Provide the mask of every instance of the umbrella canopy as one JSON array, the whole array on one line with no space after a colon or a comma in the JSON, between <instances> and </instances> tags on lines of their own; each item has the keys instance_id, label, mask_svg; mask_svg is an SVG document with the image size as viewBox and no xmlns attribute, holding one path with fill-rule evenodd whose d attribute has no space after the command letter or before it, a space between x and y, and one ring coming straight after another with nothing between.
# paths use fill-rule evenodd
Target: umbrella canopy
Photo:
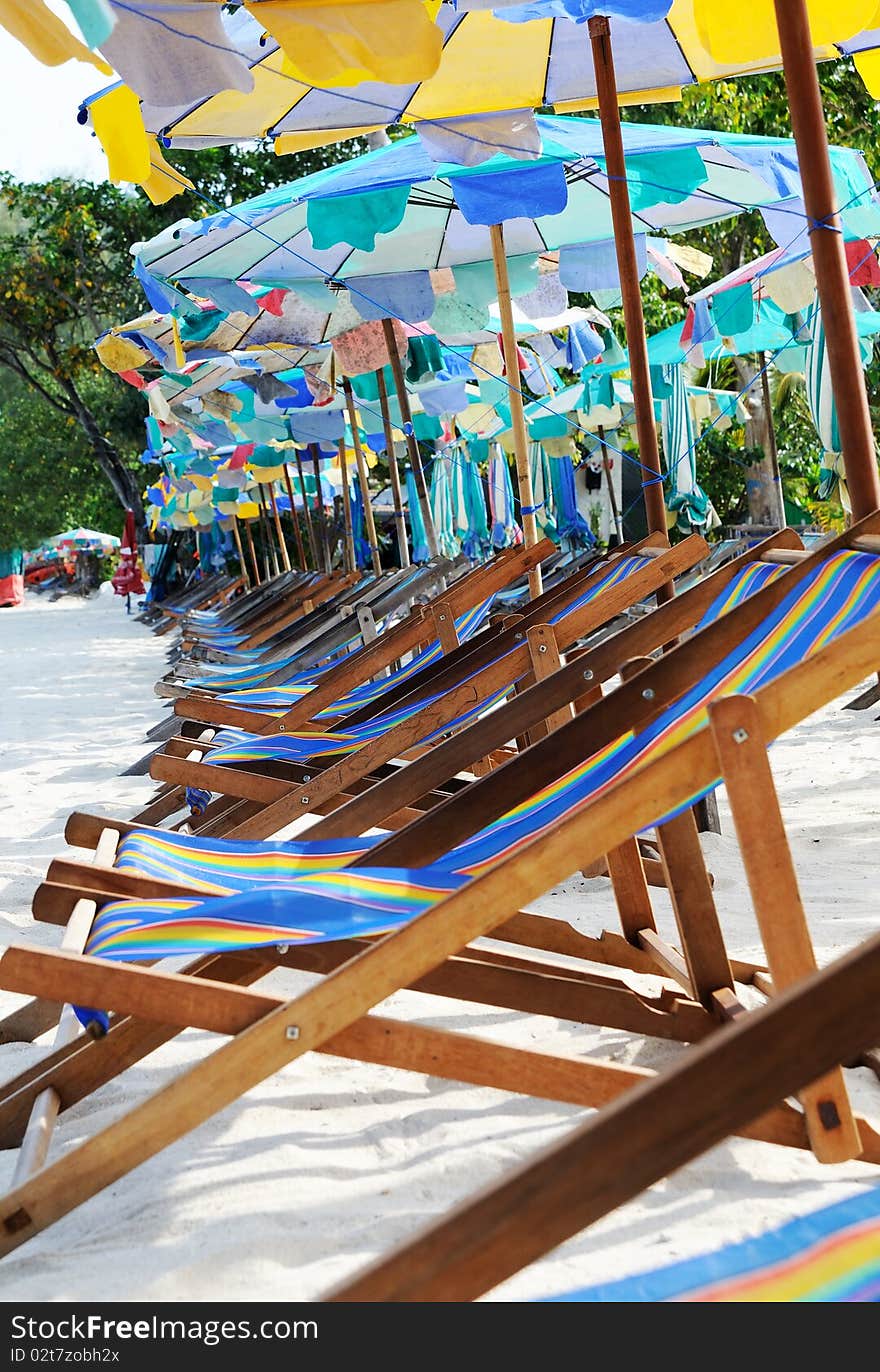
<instances>
[{"instance_id":1,"label":"umbrella canopy","mask_svg":"<svg viewBox=\"0 0 880 1372\"><path fill-rule=\"evenodd\" d=\"M266 29L257 9L253 18L243 10L222 17L228 51L241 55L253 87L247 92L234 86L207 97L192 92L183 73L171 100L143 103L145 128L173 147L196 148L267 136L283 154L407 121L426 126L438 122L437 137L455 140L454 155L460 159L466 143L478 157L480 143L519 141L526 153L534 144L534 126L521 112L543 105L561 112L585 109L596 103L596 84L585 18L596 12L610 15L618 87L624 102L674 100L687 85L781 66L770 0L748 0L739 8L737 25L729 25L729 7L714 0L651 0L596 4L583 0L535 0L529 5L441 3L436 16L438 52L431 52L423 77L399 86L365 78L357 87L324 79L313 87L296 78L279 42ZM810 0L818 60L851 54L872 95L880 97L880 7L868 0ZM91 118L114 93L112 86L83 102L83 118ZM514 118L469 120L465 117L515 111Z\"/></svg>"},{"instance_id":2,"label":"umbrella canopy","mask_svg":"<svg viewBox=\"0 0 880 1372\"><path fill-rule=\"evenodd\" d=\"M414 323L430 318L436 303L429 269L452 268L458 294L488 302L495 296L493 277L483 268L491 259L489 226L507 220L506 247L513 274L532 271L535 255L559 247L562 283L579 290L617 283L605 158L599 121L537 116L544 151L536 163L498 154L478 169L451 163L436 165L420 139L409 139L322 171L197 222L183 220L138 248L141 272L168 280L216 278L290 286L317 304L333 302L328 280L366 278L355 301L364 316L396 315ZM769 226L791 239L805 228L794 145L788 140L628 123L623 130L635 233L646 250L646 234L704 226L752 208L783 209ZM851 236L862 237L880 224L873 182L860 154L838 148L831 153Z\"/></svg>"},{"instance_id":3,"label":"umbrella canopy","mask_svg":"<svg viewBox=\"0 0 880 1372\"><path fill-rule=\"evenodd\" d=\"M54 536L48 540L49 545L55 548L73 548L85 550L98 549L105 552L110 552L120 547L120 538L98 531L85 528L81 526Z\"/></svg>"}]
</instances>

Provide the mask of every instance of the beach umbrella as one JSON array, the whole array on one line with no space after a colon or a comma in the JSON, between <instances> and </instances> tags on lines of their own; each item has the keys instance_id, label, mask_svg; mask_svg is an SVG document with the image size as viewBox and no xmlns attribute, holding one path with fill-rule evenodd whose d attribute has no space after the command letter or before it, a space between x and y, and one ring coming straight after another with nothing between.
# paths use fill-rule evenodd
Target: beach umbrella
<instances>
[{"instance_id":1,"label":"beach umbrella","mask_svg":"<svg viewBox=\"0 0 880 1372\"><path fill-rule=\"evenodd\" d=\"M489 505L492 519L491 536L492 546L496 549L522 543L522 532L515 519L514 496L507 459L500 444L494 443L491 447L488 472Z\"/></svg>"},{"instance_id":2,"label":"beach umbrella","mask_svg":"<svg viewBox=\"0 0 880 1372\"><path fill-rule=\"evenodd\" d=\"M480 143L521 141L526 152L534 132L522 111L549 106L560 112L585 110L596 103L597 91L585 19L593 12L611 16L619 93L625 103L678 99L688 85L781 66L778 41L755 31L747 4L738 29L745 37L734 60L712 55L717 45L710 8L694 0L638 5L565 3L474 6L459 2L440 4L435 19L442 47L435 72L400 86L377 81L354 86L322 81L316 88L293 78L279 42L265 30L259 18L242 10L221 16L229 48L242 54L254 84L248 93L232 87L207 97L189 98L183 80L176 98L160 105L145 100L141 111L146 129L171 148L201 148L268 136L280 155L358 135L365 136L400 122L435 126L458 160L468 143L478 153ZM846 5L829 41L814 44L818 60L851 54L871 93L880 99L880 30L874 26L847 34ZM111 95L114 86L90 96L81 107L86 118ZM709 12L710 28L699 12Z\"/></svg>"},{"instance_id":3,"label":"beach umbrella","mask_svg":"<svg viewBox=\"0 0 880 1372\"><path fill-rule=\"evenodd\" d=\"M526 31L525 43L541 52L535 24L544 22L549 44L565 19L587 20L597 96L611 181L609 188L627 336L630 341L640 450L646 471L656 473L644 486L649 525L660 528L659 457L651 417L652 405L636 254L633 239L619 108L622 96L612 51L610 15L625 63L635 54L633 77L622 85L645 99L670 98L686 74L713 78L785 65L796 138L804 150L808 174L805 202L812 224L833 227L837 208L829 173L827 143L814 58L831 54L815 51L811 23L819 46L837 43L840 51L852 51L869 80L878 76L879 15L872 0L767 0L752 0L732 25L728 6L709 0L563 0L536 0L530 4L492 6ZM856 364L851 311L844 308L839 324L835 321L832 352L839 382L853 404L848 419L861 513L880 504L880 482L869 454L870 426L865 389ZM480 160L488 147L515 146L517 156L536 157L541 150L536 125L527 116L502 117L502 134L466 123L463 129L449 122L456 96L448 89L430 134L440 153L466 161ZM560 64L546 45L539 68L544 80L541 94L529 90L522 61L511 60L498 37L472 44L481 61L477 81L463 79L459 55L466 42L456 33L450 66L470 106L474 91L491 84L482 54L492 52L500 58L492 70L515 73L516 98L509 92L488 105L521 113L523 106L561 98L547 89ZM842 285L842 253L830 234L823 234L820 275L829 310ZM688 69L685 58L692 45L710 58L710 65L700 70L700 59ZM567 108L583 108L582 75L577 95L570 94ZM350 114L338 123L336 133L353 132ZM528 480L525 452L520 454L520 481ZM281 68L282 75L291 75L289 46ZM429 61L427 74L433 75L438 63ZM474 0L472 8L483 10L483 0ZM319 96L328 95L325 79Z\"/></svg>"},{"instance_id":4,"label":"beach umbrella","mask_svg":"<svg viewBox=\"0 0 880 1372\"><path fill-rule=\"evenodd\" d=\"M549 468L550 460L543 445L534 441L530 446L530 465L534 500L536 508L536 520L542 536L556 540L557 526L555 514L555 497Z\"/></svg>"},{"instance_id":5,"label":"beach umbrella","mask_svg":"<svg viewBox=\"0 0 880 1372\"><path fill-rule=\"evenodd\" d=\"M111 580L115 594L126 597L126 610L130 613L130 594L144 594L145 590L138 562L138 551L136 531L133 510L127 509L125 517L121 544L119 565Z\"/></svg>"},{"instance_id":6,"label":"beach umbrella","mask_svg":"<svg viewBox=\"0 0 880 1372\"><path fill-rule=\"evenodd\" d=\"M598 282L623 285L615 264L616 211L608 203L613 182L598 121L537 117L544 153L537 164L497 155L481 168L436 164L422 142L410 139L313 175L194 224L183 220L138 249L142 273L183 282L204 275L286 286L318 302L328 299L327 280L348 284L352 298L365 314L389 312L420 322L437 309L431 269L451 268L457 297L465 302L498 297L508 378L518 376L518 357L510 309L511 279L526 283L539 252L559 248L559 278L574 289L597 288ZM711 223L752 207L770 208L797 195L799 185L790 141L629 124L623 134L641 245L650 231L669 231ZM836 149L835 165L851 196L850 216L877 214L871 179L858 154ZM526 438L519 387L508 382L526 539L535 542ZM662 496L654 497L652 482L659 479L659 457L651 460L640 430L641 460L647 471L646 494L660 510L665 529Z\"/></svg>"},{"instance_id":7,"label":"beach umbrella","mask_svg":"<svg viewBox=\"0 0 880 1372\"><path fill-rule=\"evenodd\" d=\"M813 423L823 449L818 492L820 499L828 499L837 488L844 509L851 514L852 502L842 458L843 449L839 406L833 389L827 340L822 313L817 296L804 318L802 337L807 339L802 350L807 401ZM870 331L861 333L861 359L864 366L870 361L873 351ZM858 326L862 317L858 312L855 318ZM875 321L880 325L880 313Z\"/></svg>"},{"instance_id":8,"label":"beach umbrella","mask_svg":"<svg viewBox=\"0 0 880 1372\"><path fill-rule=\"evenodd\" d=\"M54 536L47 541L52 548L65 548L78 549L86 551L97 550L106 554L120 548L120 539L112 535L80 526Z\"/></svg>"},{"instance_id":9,"label":"beach umbrella","mask_svg":"<svg viewBox=\"0 0 880 1372\"><path fill-rule=\"evenodd\" d=\"M666 507L675 514L679 528L685 532L707 531L721 524L711 502L697 482L695 453L696 437L682 366L663 368L661 387L657 387L661 405L662 442L667 466Z\"/></svg>"},{"instance_id":10,"label":"beach umbrella","mask_svg":"<svg viewBox=\"0 0 880 1372\"><path fill-rule=\"evenodd\" d=\"M461 550L461 540L456 531L453 483L453 459L449 454L441 453L435 456L432 467L431 480L431 503L434 523L440 555L453 560Z\"/></svg>"}]
</instances>

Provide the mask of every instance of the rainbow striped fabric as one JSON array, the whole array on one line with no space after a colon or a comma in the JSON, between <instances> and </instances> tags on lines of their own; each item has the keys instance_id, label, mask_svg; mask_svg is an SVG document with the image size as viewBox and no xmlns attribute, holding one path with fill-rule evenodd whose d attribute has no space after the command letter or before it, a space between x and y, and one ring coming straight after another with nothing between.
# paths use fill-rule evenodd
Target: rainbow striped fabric
<instances>
[{"instance_id":1,"label":"rainbow striped fabric","mask_svg":"<svg viewBox=\"0 0 880 1372\"><path fill-rule=\"evenodd\" d=\"M316 684L321 674L338 663L333 661L294 676L281 686L271 687L265 685L268 678L296 661L295 656L268 664L256 663L189 680L190 686L222 693L225 703L253 709L264 709L267 713L280 712L292 705ZM424 648L404 667L377 682L369 682L343 698L327 712L329 718L355 709L379 695L391 685L408 678L439 657L442 651L436 640ZM456 631L460 642L465 642L482 629L491 611L494 597L490 597L456 617ZM349 644L359 643L359 636L354 636Z\"/></svg>"},{"instance_id":2,"label":"rainbow striped fabric","mask_svg":"<svg viewBox=\"0 0 880 1372\"><path fill-rule=\"evenodd\" d=\"M576 1291L553 1299L565 1302L825 1302L867 1303L880 1301L880 1187L873 1186L848 1199L795 1220L765 1234L692 1259L629 1278Z\"/></svg>"},{"instance_id":3,"label":"rainbow striped fabric","mask_svg":"<svg viewBox=\"0 0 880 1372\"><path fill-rule=\"evenodd\" d=\"M625 734L450 851L442 860L408 875L415 900L437 900L438 883L448 878L460 881L483 872L555 826L560 819L584 807L705 726L707 703L722 696L755 691L860 623L880 607L880 558L854 552L833 554L793 588L753 632L743 639L700 681L638 734ZM163 947L176 955L201 950L203 922L209 915L216 933L215 948L242 947L240 925L251 926L254 910L268 894L259 867L260 846L230 843L225 880L237 880L243 894L205 901L113 902L98 915L87 951L124 959L147 955L134 951L153 926L162 928ZM286 938L342 938L338 917L330 928L322 924L321 901L332 894L338 903L341 872L324 872L285 881L285 892L272 888L273 910L287 905L291 923ZM352 928L363 932L362 907L372 899L373 872L365 867L345 871L343 886L351 906ZM705 624L734 605L750 581L753 590L780 570L747 572L739 587L727 586L703 620ZM393 912L384 908L374 933L392 928ZM683 794L675 814L691 805L704 791ZM290 855L294 869L310 845L303 842ZM137 867L139 860L133 835L128 859ZM285 861L289 845L281 844L271 850ZM166 850L163 857L173 872L174 852ZM367 846L365 839L356 839L351 848ZM401 922L411 915L396 906ZM212 881L209 863L204 878ZM659 824L672 815L658 815Z\"/></svg>"},{"instance_id":4,"label":"rainbow striped fabric","mask_svg":"<svg viewBox=\"0 0 880 1372\"><path fill-rule=\"evenodd\" d=\"M436 642L420 652L413 660L386 678L365 683L320 712L315 718L336 719L378 699L388 688L410 679L419 671L441 656L440 646ZM260 686L255 681L250 689L241 678L236 684L243 688L224 692L224 702L234 706L261 711L277 717L308 692L309 684L294 678L291 682L275 687ZM556 623L567 614L582 607L636 571L649 565L649 559L636 555L616 557L608 565L600 565L577 600L551 618L551 623ZM461 643L467 641L485 625L494 597L456 619L457 635ZM212 677L204 683L211 689L219 689ZM199 680L192 685L203 685Z\"/></svg>"},{"instance_id":5,"label":"rainbow striped fabric","mask_svg":"<svg viewBox=\"0 0 880 1372\"><path fill-rule=\"evenodd\" d=\"M216 895L234 894L242 890L285 885L293 878L345 867L384 838L384 834L350 839L274 842L214 839L183 835L173 831L152 830L131 832L120 841L115 865L118 869L191 885L194 889Z\"/></svg>"},{"instance_id":6,"label":"rainbow striped fabric","mask_svg":"<svg viewBox=\"0 0 880 1372\"><path fill-rule=\"evenodd\" d=\"M379 698L390 688L408 680L442 656L441 645L435 640L419 651L408 663L392 672L388 676L364 683L342 697L320 713L317 718L334 718L350 713ZM238 684L244 689L230 690L224 694L224 703L244 708L261 710L269 714L281 714L305 694L313 683L304 678L295 678L290 682L274 687L254 685L249 689L243 681ZM494 597L490 597L455 618L456 633L460 643L467 642L484 627L492 608Z\"/></svg>"},{"instance_id":7,"label":"rainbow striped fabric","mask_svg":"<svg viewBox=\"0 0 880 1372\"><path fill-rule=\"evenodd\" d=\"M300 877L283 888L271 888L195 905L180 901L114 902L105 906L96 917L85 952L124 961L150 960L186 952L201 952L266 947L293 942L324 942L383 934L411 921L463 885L466 879L449 872L376 868L321 873L313 877Z\"/></svg>"},{"instance_id":8,"label":"rainbow striped fabric","mask_svg":"<svg viewBox=\"0 0 880 1372\"><path fill-rule=\"evenodd\" d=\"M419 702L385 712L348 730L298 730L279 735L260 735L234 730L222 730L216 736L216 747L204 759L212 765L232 765L244 762L291 761L346 756L398 725L418 715L442 698L443 693L437 693ZM556 624L590 604L613 587L648 565L650 560L639 556L625 556L615 559L585 586L576 599L549 617L550 624ZM387 678L359 687L342 700L320 712L315 719L332 718L354 711L370 701L380 698L392 680ZM491 699L485 700L425 737L423 742L430 743L451 730L459 728L502 701L513 682L512 677ZM234 692L226 696L227 703L250 704L256 697L279 704L287 688L281 687L272 692ZM396 675L394 684L412 675L411 664ZM488 614L489 603L479 608L482 619ZM427 654L422 665L433 659ZM431 652L439 657L439 646Z\"/></svg>"}]
</instances>

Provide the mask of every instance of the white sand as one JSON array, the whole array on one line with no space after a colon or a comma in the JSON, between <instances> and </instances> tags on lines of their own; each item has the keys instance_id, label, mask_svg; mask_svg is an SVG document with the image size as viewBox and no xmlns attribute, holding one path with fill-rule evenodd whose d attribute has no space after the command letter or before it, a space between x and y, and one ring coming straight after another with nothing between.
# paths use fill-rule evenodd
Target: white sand
<instances>
[{"instance_id":1,"label":"white sand","mask_svg":"<svg viewBox=\"0 0 880 1372\"><path fill-rule=\"evenodd\" d=\"M298 1062L5 1260L2 1269L2 1299L311 1299L570 1128L580 1114L576 1109L316 1055ZM57 942L60 931L31 921L29 900L51 857L64 851L63 824L73 807L126 816L146 801L150 780L116 775L144 752L143 733L163 712L152 691L168 645L125 616L121 602L104 595L91 602L34 600L0 615L0 939L26 936L46 945ZM851 1193L876 1175L863 1163L823 1168L810 1155L737 1140L724 1144L498 1289L496 1299L531 1299L644 1269L750 1235ZM874 711L854 713L833 706L803 725L774 749L773 760L820 961L850 947L877 929L876 858L880 729ZM401 993L382 1009L534 1048L605 1055L616 1062L660 1067L685 1050L627 1035ZM63 1116L54 1145L56 1157L210 1051L211 1035L190 1031ZM741 957L759 957L757 934L722 795L723 836L706 839L729 949ZM588 934L615 923L609 881L578 879L543 900L541 910L570 918ZM858 1108L880 1120L880 1085L866 1070L847 1073ZM3 1080L40 1056L39 1047L0 1047ZM286 973L264 984L290 992L309 978ZM9 1184L14 1158L0 1154L0 1186ZM657 905L669 933L669 906L664 892ZM0 1012L19 1002L0 993Z\"/></svg>"}]
</instances>

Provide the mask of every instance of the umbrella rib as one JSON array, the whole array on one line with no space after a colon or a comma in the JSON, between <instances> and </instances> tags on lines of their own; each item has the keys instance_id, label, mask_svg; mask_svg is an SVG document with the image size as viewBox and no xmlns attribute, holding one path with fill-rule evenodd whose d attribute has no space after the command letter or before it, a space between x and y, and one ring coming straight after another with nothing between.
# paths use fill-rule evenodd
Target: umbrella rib
<instances>
[{"instance_id":1,"label":"umbrella rib","mask_svg":"<svg viewBox=\"0 0 880 1372\"><path fill-rule=\"evenodd\" d=\"M439 242L434 265L435 269L439 269L440 264L439 260L442 252L443 245L449 230L449 226L452 212L455 207L454 194L452 200L448 203L447 208L446 221Z\"/></svg>"},{"instance_id":2,"label":"umbrella rib","mask_svg":"<svg viewBox=\"0 0 880 1372\"><path fill-rule=\"evenodd\" d=\"M697 76L685 51L677 34L673 28L668 18L662 21L665 25L681 55L683 61L691 76L691 80L693 84L699 84Z\"/></svg>"},{"instance_id":3,"label":"umbrella rib","mask_svg":"<svg viewBox=\"0 0 880 1372\"><path fill-rule=\"evenodd\" d=\"M178 124L191 117L206 105L215 100L218 93L208 95L188 106L160 131L161 135L174 137L167 133ZM264 53L249 63L247 71L251 72L260 65L275 53ZM279 47L276 43L275 52L279 51Z\"/></svg>"},{"instance_id":4,"label":"umbrella rib","mask_svg":"<svg viewBox=\"0 0 880 1372\"><path fill-rule=\"evenodd\" d=\"M551 59L554 41L556 34L556 27L557 21L555 17L551 19L551 26L547 50L544 79L543 84L543 103L548 105L548 90Z\"/></svg>"}]
</instances>

